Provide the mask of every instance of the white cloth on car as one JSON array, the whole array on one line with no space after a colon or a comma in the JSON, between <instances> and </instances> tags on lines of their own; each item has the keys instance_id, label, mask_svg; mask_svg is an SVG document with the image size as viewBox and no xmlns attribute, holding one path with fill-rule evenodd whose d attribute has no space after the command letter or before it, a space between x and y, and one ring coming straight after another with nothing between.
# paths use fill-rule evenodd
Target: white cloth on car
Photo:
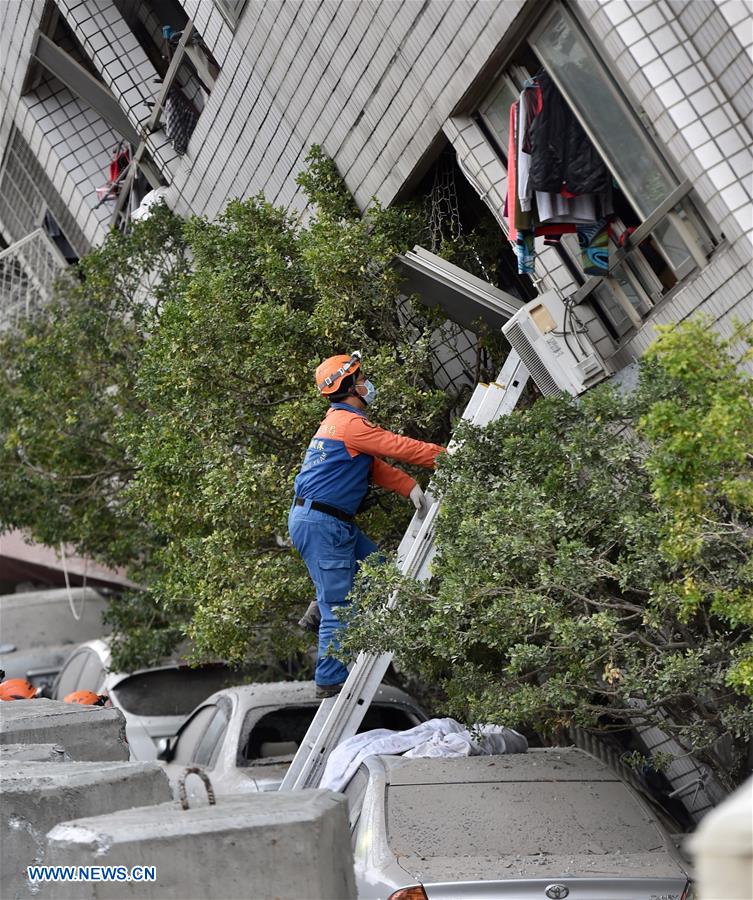
<instances>
[{"instance_id":1,"label":"white cloth on car","mask_svg":"<svg viewBox=\"0 0 753 900\"><path fill-rule=\"evenodd\" d=\"M386 729L376 729L353 736L335 748L329 756L320 787L336 791L341 790L350 780L366 757L379 754L400 755L413 758L424 757L460 757L527 752L528 746L526 738L514 730L503 726L491 725L474 726L470 729L451 718L430 719L408 730L399 732Z\"/></svg>"}]
</instances>

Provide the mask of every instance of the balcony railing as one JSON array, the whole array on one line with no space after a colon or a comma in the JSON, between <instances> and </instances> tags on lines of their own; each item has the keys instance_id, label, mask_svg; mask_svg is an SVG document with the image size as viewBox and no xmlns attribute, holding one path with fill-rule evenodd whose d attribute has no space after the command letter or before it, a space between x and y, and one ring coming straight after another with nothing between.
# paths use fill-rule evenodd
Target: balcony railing
<instances>
[{"instance_id":1,"label":"balcony railing","mask_svg":"<svg viewBox=\"0 0 753 900\"><path fill-rule=\"evenodd\" d=\"M43 229L39 228L4 250L0 251L0 331L15 327L24 319L32 317L50 301L54 281L67 266L67 262Z\"/></svg>"}]
</instances>

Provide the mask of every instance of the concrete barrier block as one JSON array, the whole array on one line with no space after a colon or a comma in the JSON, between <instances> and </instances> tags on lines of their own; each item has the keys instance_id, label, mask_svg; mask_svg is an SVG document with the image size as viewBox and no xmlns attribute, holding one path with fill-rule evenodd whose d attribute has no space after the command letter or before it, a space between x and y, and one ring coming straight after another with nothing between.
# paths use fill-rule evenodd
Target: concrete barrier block
<instances>
[{"instance_id":1,"label":"concrete barrier block","mask_svg":"<svg viewBox=\"0 0 753 900\"><path fill-rule=\"evenodd\" d=\"M125 741L125 720L119 709L84 706L45 699L0 702L0 744L61 744L72 760L127 760L129 756L128 747Z\"/></svg>"},{"instance_id":2,"label":"concrete barrier block","mask_svg":"<svg viewBox=\"0 0 753 900\"><path fill-rule=\"evenodd\" d=\"M57 762L69 759L62 744L8 744L0 745L0 762L15 762L19 761L34 762Z\"/></svg>"},{"instance_id":3,"label":"concrete barrier block","mask_svg":"<svg viewBox=\"0 0 753 900\"><path fill-rule=\"evenodd\" d=\"M149 805L169 799L171 793L165 773L157 763L99 762L33 762L17 760L0 762L0 791L3 795L0 810L0 897L9 898L39 896L37 887L28 883L26 867L45 862L47 832L61 821L127 809L139 805Z\"/></svg>"},{"instance_id":4,"label":"concrete barrier block","mask_svg":"<svg viewBox=\"0 0 753 900\"><path fill-rule=\"evenodd\" d=\"M50 885L51 896L60 900L124 900L128 898L163 900L194 898L253 898L257 900L297 900L315 898L351 900L356 894L345 797L326 791L308 790L292 793L273 792L220 798L215 806L204 805L184 811L177 802L59 824L49 833L47 857L49 864L80 866L154 867L155 881L59 882Z\"/></svg>"}]
</instances>

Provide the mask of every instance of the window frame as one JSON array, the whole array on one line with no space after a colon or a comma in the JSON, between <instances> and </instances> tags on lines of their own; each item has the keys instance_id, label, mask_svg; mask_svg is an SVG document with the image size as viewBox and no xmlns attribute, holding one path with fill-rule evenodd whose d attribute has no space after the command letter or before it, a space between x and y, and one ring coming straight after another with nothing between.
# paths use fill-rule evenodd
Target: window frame
<instances>
[{"instance_id":1,"label":"window frame","mask_svg":"<svg viewBox=\"0 0 753 900\"><path fill-rule=\"evenodd\" d=\"M248 0L228 0L228 3L223 0L215 0L215 8L219 11L227 25L234 31L235 31L240 20L246 8ZM233 9L230 8L231 2Z\"/></svg>"},{"instance_id":2,"label":"window frame","mask_svg":"<svg viewBox=\"0 0 753 900\"><path fill-rule=\"evenodd\" d=\"M609 66L589 26L565 0L552 0L521 28L486 91L475 94L472 115L478 117L489 131L491 104L503 91L503 84L518 90L516 79L526 70L518 63L520 49L526 45L545 69L582 126L640 220L634 231L626 238L624 247L610 246L609 274L605 276L586 276L580 288L576 286L571 295L576 304L585 302L601 311L611 322L610 336L616 353L644 326L656 307L663 304L685 285L687 279L705 267L725 237L709 215L690 181L680 176L669 149L659 141L628 86ZM648 215L644 216L622 178L617 176L611 156L605 152L603 143L581 114L568 89L548 64L537 44L537 38L556 21L559 15L596 62L608 89L648 146L662 174L674 187ZM654 270L638 248L650 236L676 282L665 289ZM678 264L670 259L656 228L671 225L688 255ZM501 147L497 130L493 128L485 139L490 151L509 167L506 147ZM621 323L630 322L623 331L614 317L617 309L622 315ZM637 309L627 294L632 293L641 305ZM559 253L572 255L564 246Z\"/></svg>"}]
</instances>

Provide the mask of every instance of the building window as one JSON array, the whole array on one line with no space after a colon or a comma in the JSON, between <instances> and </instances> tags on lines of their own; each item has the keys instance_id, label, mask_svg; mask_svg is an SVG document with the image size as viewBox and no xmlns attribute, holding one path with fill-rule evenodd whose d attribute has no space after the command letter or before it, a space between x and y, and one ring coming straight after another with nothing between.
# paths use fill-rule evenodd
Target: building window
<instances>
[{"instance_id":1,"label":"building window","mask_svg":"<svg viewBox=\"0 0 753 900\"><path fill-rule=\"evenodd\" d=\"M231 28L235 29L246 4L247 0L215 0L216 5Z\"/></svg>"},{"instance_id":2,"label":"building window","mask_svg":"<svg viewBox=\"0 0 753 900\"><path fill-rule=\"evenodd\" d=\"M526 88L536 89L536 82L548 78L581 127L595 152L606 165L610 181L609 267L605 277L589 277L575 295L577 302L588 302L609 318L611 334L619 340L639 326L655 305L694 270L704 266L717 241L692 194L692 185L678 179L589 40L565 5L554 1L538 20L517 48L491 90L478 107L476 117L482 124L495 151L508 164L510 109ZM576 235L563 235L560 249L575 263L581 258Z\"/></svg>"}]
</instances>

